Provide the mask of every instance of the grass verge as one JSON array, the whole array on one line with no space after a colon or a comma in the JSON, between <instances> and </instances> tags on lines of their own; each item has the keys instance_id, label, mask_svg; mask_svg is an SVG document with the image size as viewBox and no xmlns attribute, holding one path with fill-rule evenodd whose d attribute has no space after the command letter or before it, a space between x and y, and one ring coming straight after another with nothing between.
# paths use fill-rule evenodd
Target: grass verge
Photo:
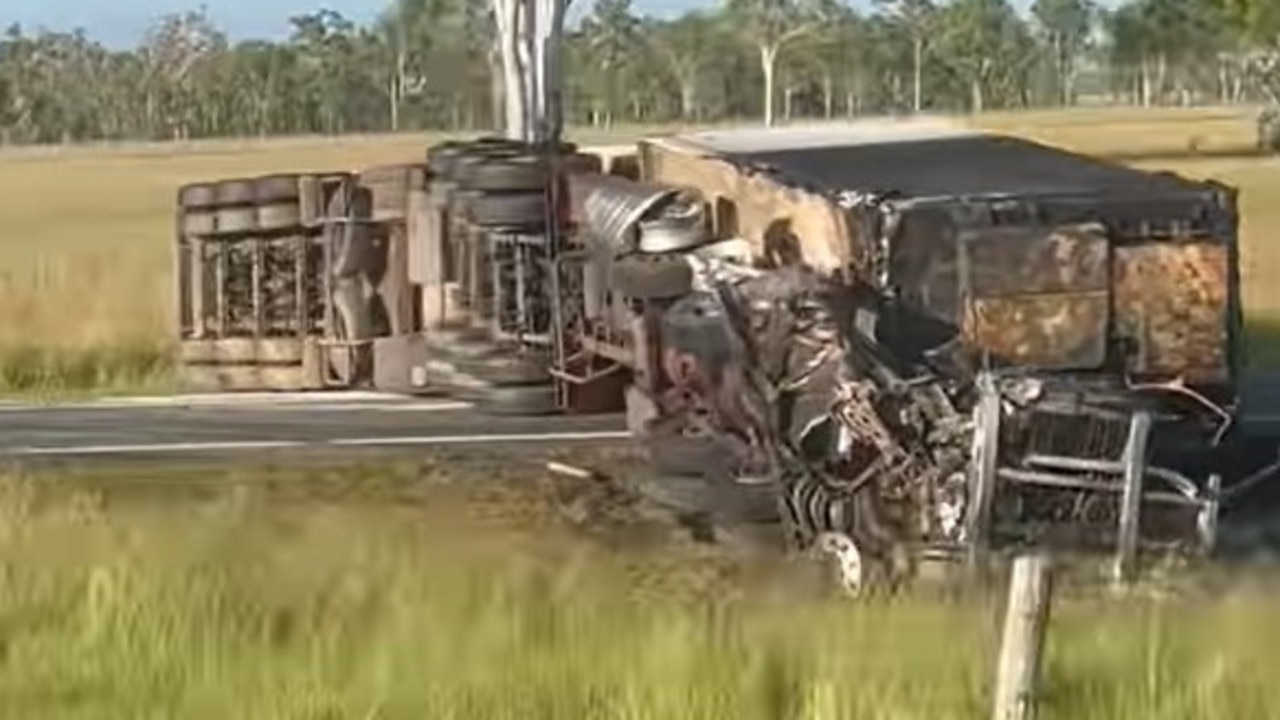
<instances>
[{"instance_id":1,"label":"grass verge","mask_svg":"<svg viewBox=\"0 0 1280 720\"><path fill-rule=\"evenodd\" d=\"M529 491L502 490L489 484L431 485L411 503L294 493L272 497L265 476L240 475L254 484L149 503L143 495L125 500L85 491L53 497L49 479L0 482L0 711L7 717L124 719L155 718L796 718L986 718L989 676L998 634L998 602L973 598L943 602L924 596L858 603L834 602L802 593L783 575L756 573L691 548L615 550L568 533ZM1044 717L1130 720L1221 717L1246 720L1272 717L1280 695L1269 668L1280 658L1280 626L1271 621L1273 598L1243 592L1221 600L1097 603L1077 599L1060 603L1050 633Z\"/></svg>"}]
</instances>

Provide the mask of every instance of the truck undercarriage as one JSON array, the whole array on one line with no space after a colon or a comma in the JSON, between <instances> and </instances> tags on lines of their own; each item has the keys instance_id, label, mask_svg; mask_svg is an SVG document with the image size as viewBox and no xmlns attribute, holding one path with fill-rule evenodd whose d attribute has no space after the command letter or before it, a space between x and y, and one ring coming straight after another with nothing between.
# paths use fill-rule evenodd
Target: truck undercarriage
<instances>
[{"instance_id":1,"label":"truck undercarriage","mask_svg":"<svg viewBox=\"0 0 1280 720\"><path fill-rule=\"evenodd\" d=\"M1228 187L1122 168L1011 138L931 130L920 135L831 129L714 133L643 142L634 162L609 163L592 154L496 141L436 146L424 167L407 167L399 199L362 202L359 179L316 180L284 245L260 228L245 264L249 290L232 290L235 237L192 234L192 201L184 195L179 246L184 348L228 347L234 305L249 319L243 341L260 349L279 324L301 386L366 384L409 392L444 390L510 412L625 410L630 430L647 449L670 502L722 525L768 527L793 548L825 547L848 564L891 579L909 575L915 562L927 556L979 562L992 553L1032 545L1114 553L1116 574L1129 577L1146 554L1202 555L1214 551L1223 506L1265 485L1276 466L1275 440L1250 436L1239 423L1241 322L1235 193ZM294 268L270 290L273 251ZM271 302L292 306L295 319L275 323ZM219 313L214 324L191 321L211 306Z\"/></svg>"}]
</instances>

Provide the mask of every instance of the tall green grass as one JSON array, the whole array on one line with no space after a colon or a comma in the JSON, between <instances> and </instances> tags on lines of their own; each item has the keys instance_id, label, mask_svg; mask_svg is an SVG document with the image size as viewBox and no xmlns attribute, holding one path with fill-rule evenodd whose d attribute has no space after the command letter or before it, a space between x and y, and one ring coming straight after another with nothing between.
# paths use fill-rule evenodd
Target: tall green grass
<instances>
[{"instance_id":1,"label":"tall green grass","mask_svg":"<svg viewBox=\"0 0 1280 720\"><path fill-rule=\"evenodd\" d=\"M43 720L175 718L657 718L936 719L988 717L989 677L998 636L1000 603L991 597L943 600L922 595L844 603L802 591L797 568L754 567L681 545L651 550L612 550L569 533L529 494L435 488L408 502L367 502L358 497L310 499L303 493L268 499L259 491L217 492L158 502L85 493L50 500L35 482L11 481L0 503L0 716ZM1221 717L1244 720L1276 717L1280 694L1272 669L1280 658L1280 631L1269 596L1243 593L1225 600L1106 603L1064 599L1056 609L1047 658L1046 717L1130 720Z\"/></svg>"}]
</instances>

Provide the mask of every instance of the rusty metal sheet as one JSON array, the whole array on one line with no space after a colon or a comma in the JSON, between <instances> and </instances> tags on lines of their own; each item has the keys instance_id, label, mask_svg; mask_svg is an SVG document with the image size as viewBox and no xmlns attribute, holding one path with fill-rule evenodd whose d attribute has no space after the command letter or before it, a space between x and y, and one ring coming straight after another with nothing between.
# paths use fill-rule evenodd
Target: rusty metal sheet
<instances>
[{"instance_id":1,"label":"rusty metal sheet","mask_svg":"<svg viewBox=\"0 0 1280 720\"><path fill-rule=\"evenodd\" d=\"M987 354L995 362L1049 369L1098 367L1106 360L1111 306L1110 244L1104 227L1093 224L1050 227L1030 225L1005 226L962 232L960 240L966 299L962 323L963 335L977 354Z\"/></svg>"},{"instance_id":2,"label":"rusty metal sheet","mask_svg":"<svg viewBox=\"0 0 1280 720\"><path fill-rule=\"evenodd\" d=\"M962 238L967 256L969 290L974 296L983 298L1013 295L1105 290L1110 284L1109 244L1105 229L1101 225L1085 224L1054 227L1017 226L987 229L967 234Z\"/></svg>"},{"instance_id":3,"label":"rusty metal sheet","mask_svg":"<svg viewBox=\"0 0 1280 720\"><path fill-rule=\"evenodd\" d=\"M995 362L1043 368L1076 368L1097 366L1105 359L1110 300L1108 291L1061 293L975 298L968 303L964 320L964 336L978 351L988 353Z\"/></svg>"},{"instance_id":4,"label":"rusty metal sheet","mask_svg":"<svg viewBox=\"0 0 1280 720\"><path fill-rule=\"evenodd\" d=\"M1165 241L1116 248L1114 267L1114 297L1117 332L1135 340L1138 346L1131 367L1139 374L1180 377L1191 382L1217 382L1228 376L1229 277L1230 249L1211 240L1189 240Z\"/></svg>"}]
</instances>

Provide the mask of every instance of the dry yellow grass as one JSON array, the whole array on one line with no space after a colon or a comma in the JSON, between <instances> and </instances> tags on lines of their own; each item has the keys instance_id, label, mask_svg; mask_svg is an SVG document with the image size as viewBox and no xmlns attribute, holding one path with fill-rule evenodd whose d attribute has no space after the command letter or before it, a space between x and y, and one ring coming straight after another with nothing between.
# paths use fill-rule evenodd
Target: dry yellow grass
<instances>
[{"instance_id":1,"label":"dry yellow grass","mask_svg":"<svg viewBox=\"0 0 1280 720\"><path fill-rule=\"evenodd\" d=\"M423 135L355 138L209 142L183 146L137 146L73 149L21 149L0 154L0 321L0 389L38 391L107 389L166 383L172 310L170 255L175 189L188 181L273 171L348 168L416 159L431 139ZM1247 144L1252 131L1247 111L1209 109L1184 111L1092 110L991 115L975 119L978 124L1090 152L1183 152L1193 143L1206 150ZM1270 200L1280 191L1280 162L1246 159L1144 163L1231 182L1243 188L1246 304L1253 316L1280 316L1280 284L1265 282L1266 272L1280 256L1269 236L1280 230L1280 207ZM614 138L635 137L635 128L615 132Z\"/></svg>"}]
</instances>

